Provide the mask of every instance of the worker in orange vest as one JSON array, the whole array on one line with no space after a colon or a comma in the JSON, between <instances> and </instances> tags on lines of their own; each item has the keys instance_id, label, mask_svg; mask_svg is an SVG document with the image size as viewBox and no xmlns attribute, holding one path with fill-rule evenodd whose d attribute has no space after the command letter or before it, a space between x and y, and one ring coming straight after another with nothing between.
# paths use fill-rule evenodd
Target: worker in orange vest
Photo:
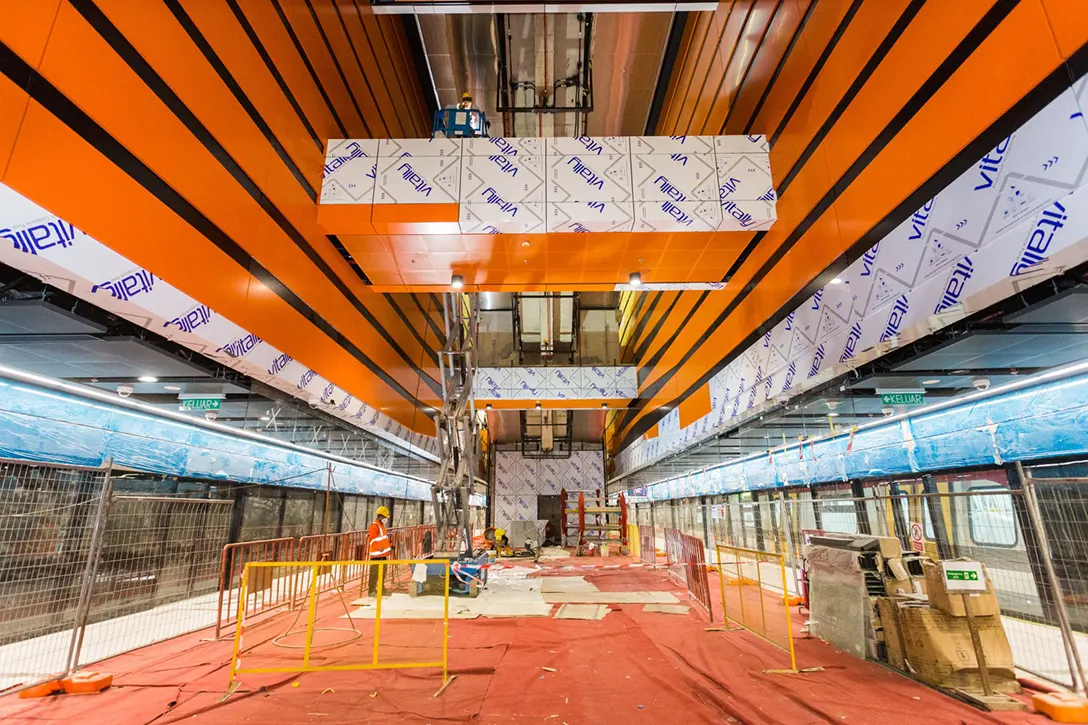
<instances>
[{"instance_id":1,"label":"worker in orange vest","mask_svg":"<svg viewBox=\"0 0 1088 725\"><path fill-rule=\"evenodd\" d=\"M370 526L368 532L368 559L373 560L389 559L391 555L391 544L385 523L390 517L390 510L384 505L378 507L375 513L375 520ZM387 567L381 567L377 565L370 566L368 592L370 597L376 597L377 593L379 577L379 570L383 570ZM390 593L385 589L383 580L383 597Z\"/></svg>"}]
</instances>

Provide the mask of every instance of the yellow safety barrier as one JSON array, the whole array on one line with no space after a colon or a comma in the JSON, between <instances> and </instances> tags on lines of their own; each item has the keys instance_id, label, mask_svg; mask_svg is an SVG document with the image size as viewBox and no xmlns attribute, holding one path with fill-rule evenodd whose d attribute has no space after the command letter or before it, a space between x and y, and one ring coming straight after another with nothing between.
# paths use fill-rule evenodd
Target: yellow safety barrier
<instances>
[{"instance_id":1,"label":"yellow safety barrier","mask_svg":"<svg viewBox=\"0 0 1088 725\"><path fill-rule=\"evenodd\" d=\"M449 598L451 568L448 559L406 559L402 560L280 562L247 562L241 578L238 613L230 672L230 687L232 692L239 675L252 674L425 668L441 668L443 686L448 680ZM443 565L445 581L443 595L441 661L379 663L382 624L382 603L385 590L385 567L417 565ZM242 668L240 655L250 656L255 648L246 649L244 639L246 620L245 602L247 587L252 577L259 579L257 570L272 567L296 568L299 585L308 589L305 604L307 614L301 663L278 666ZM346 586L337 571L366 572L365 567L378 567L373 630L373 642L368 662L328 664L313 664L312 657L314 650L340 649L342 657L350 659L353 652L344 652L344 648L361 639L365 633L358 630L343 598ZM318 627L318 621L322 615L318 610L318 596L324 590L341 598L349 627ZM282 642L290 635L301 634L302 630L292 630L298 618L298 614L284 633L260 644L271 644L280 648L295 649L300 647ZM318 631L347 631L350 635L340 641L314 645L314 634ZM326 586L329 580L337 582L330 588ZM309 583L305 583L306 572L308 568ZM336 612L337 621L344 619Z\"/></svg>"},{"instance_id":2,"label":"yellow safety barrier","mask_svg":"<svg viewBox=\"0 0 1088 725\"><path fill-rule=\"evenodd\" d=\"M639 527L635 524L628 523L627 526L627 538L629 554L633 559L640 559L640 550Z\"/></svg>"},{"instance_id":3,"label":"yellow safety barrier","mask_svg":"<svg viewBox=\"0 0 1088 725\"><path fill-rule=\"evenodd\" d=\"M797 672L797 666L788 595L785 555L717 544L717 567L720 583L724 625L729 628L730 622L790 654L790 672ZM765 589L764 567L772 569L765 583L781 587L780 593ZM756 593L755 597L745 595L753 589ZM768 608L772 617L768 620Z\"/></svg>"}]
</instances>

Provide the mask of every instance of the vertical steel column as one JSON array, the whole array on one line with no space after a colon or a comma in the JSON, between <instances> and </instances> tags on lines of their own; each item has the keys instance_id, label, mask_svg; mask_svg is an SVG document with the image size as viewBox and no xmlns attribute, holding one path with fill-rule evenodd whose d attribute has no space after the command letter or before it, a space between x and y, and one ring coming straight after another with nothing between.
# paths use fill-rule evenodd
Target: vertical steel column
<instances>
[{"instance_id":1,"label":"vertical steel column","mask_svg":"<svg viewBox=\"0 0 1088 725\"><path fill-rule=\"evenodd\" d=\"M90 606L92 593L106 527L110 501L112 497L112 458L106 462L105 473L90 542L87 563L81 583L80 593L65 669L65 676L69 675L77 668Z\"/></svg>"},{"instance_id":2,"label":"vertical steel column","mask_svg":"<svg viewBox=\"0 0 1088 725\"><path fill-rule=\"evenodd\" d=\"M780 519L785 536L790 565L795 587L794 593L800 594L802 590L800 585L799 574L800 567L799 567L796 559L793 538L793 518L790 503L787 499L784 492L779 491L779 504L781 508L781 514ZM787 605L787 617L789 607Z\"/></svg>"},{"instance_id":3,"label":"vertical steel column","mask_svg":"<svg viewBox=\"0 0 1088 725\"><path fill-rule=\"evenodd\" d=\"M911 546L909 528L902 506L901 494L898 482L892 481L889 485L889 492L891 497L888 502L892 510L893 523L895 534L906 551Z\"/></svg>"},{"instance_id":4,"label":"vertical steel column","mask_svg":"<svg viewBox=\"0 0 1088 725\"><path fill-rule=\"evenodd\" d=\"M1025 474L1022 464L1018 460L1016 467L1019 477L1022 482L1026 507L1034 528L1040 534L1038 541L1051 591L1054 595L1056 605L1055 609L1058 619L1072 679L1078 694L1085 695L1085 673L1064 601L1060 581L1054 568L1046 530L1036 496L1034 480Z\"/></svg>"},{"instance_id":5,"label":"vertical steel column","mask_svg":"<svg viewBox=\"0 0 1088 725\"><path fill-rule=\"evenodd\" d=\"M854 506L859 534L872 535L872 529L864 496L864 484L859 480L854 479L850 481L852 498L854 498Z\"/></svg>"},{"instance_id":6,"label":"vertical steel column","mask_svg":"<svg viewBox=\"0 0 1088 725\"><path fill-rule=\"evenodd\" d=\"M935 476L926 473L922 478L924 493L929 494L925 499L930 515L938 549L939 558L943 560L953 559L954 555L943 513L943 502L938 494Z\"/></svg>"}]
</instances>

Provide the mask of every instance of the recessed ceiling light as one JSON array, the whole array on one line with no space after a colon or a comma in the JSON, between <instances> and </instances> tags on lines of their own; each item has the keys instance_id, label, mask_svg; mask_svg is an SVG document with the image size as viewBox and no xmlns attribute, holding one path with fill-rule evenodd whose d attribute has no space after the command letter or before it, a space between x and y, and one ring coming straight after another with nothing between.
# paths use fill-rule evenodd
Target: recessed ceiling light
<instances>
[{"instance_id":1,"label":"recessed ceiling light","mask_svg":"<svg viewBox=\"0 0 1088 725\"><path fill-rule=\"evenodd\" d=\"M640 272L632 272L629 276L629 280L628 282L629 286L636 287L642 285L642 280Z\"/></svg>"},{"instance_id":2,"label":"recessed ceiling light","mask_svg":"<svg viewBox=\"0 0 1088 725\"><path fill-rule=\"evenodd\" d=\"M843 280L837 277L834 277L829 283L835 285L842 284Z\"/></svg>"},{"instance_id":3,"label":"recessed ceiling light","mask_svg":"<svg viewBox=\"0 0 1088 725\"><path fill-rule=\"evenodd\" d=\"M839 415L839 413L835 412L829 412L828 415L828 417L838 417Z\"/></svg>"},{"instance_id":4,"label":"recessed ceiling light","mask_svg":"<svg viewBox=\"0 0 1088 725\"><path fill-rule=\"evenodd\" d=\"M606 409L608 408L608 404L606 403L602 403L601 407L602 409Z\"/></svg>"},{"instance_id":5,"label":"recessed ceiling light","mask_svg":"<svg viewBox=\"0 0 1088 725\"><path fill-rule=\"evenodd\" d=\"M259 420L262 421L269 421L271 417L267 416L260 416Z\"/></svg>"},{"instance_id":6,"label":"recessed ceiling light","mask_svg":"<svg viewBox=\"0 0 1088 725\"><path fill-rule=\"evenodd\" d=\"M144 383L154 383L158 382L158 378L153 376L148 376L139 376L137 381Z\"/></svg>"},{"instance_id":7,"label":"recessed ceiling light","mask_svg":"<svg viewBox=\"0 0 1088 725\"><path fill-rule=\"evenodd\" d=\"M933 385L937 384L941 382L940 379L939 379L933 378L935 379L931 379L923 380L921 381L923 385Z\"/></svg>"},{"instance_id":8,"label":"recessed ceiling light","mask_svg":"<svg viewBox=\"0 0 1088 725\"><path fill-rule=\"evenodd\" d=\"M542 409L542 406L540 402L538 402L535 404L535 408L538 410Z\"/></svg>"},{"instance_id":9,"label":"recessed ceiling light","mask_svg":"<svg viewBox=\"0 0 1088 725\"><path fill-rule=\"evenodd\" d=\"M451 279L451 287L454 289L462 289L464 284L464 280L462 275L454 274Z\"/></svg>"},{"instance_id":10,"label":"recessed ceiling light","mask_svg":"<svg viewBox=\"0 0 1088 725\"><path fill-rule=\"evenodd\" d=\"M527 241L523 241L521 244L522 247L528 247L530 246L530 242L526 240Z\"/></svg>"},{"instance_id":11,"label":"recessed ceiling light","mask_svg":"<svg viewBox=\"0 0 1088 725\"><path fill-rule=\"evenodd\" d=\"M181 386L168 384L164 386L164 390L172 392L177 392L182 390Z\"/></svg>"},{"instance_id":12,"label":"recessed ceiling light","mask_svg":"<svg viewBox=\"0 0 1088 725\"><path fill-rule=\"evenodd\" d=\"M492 404L489 403L485 405L485 409L488 410L492 410L493 408Z\"/></svg>"}]
</instances>

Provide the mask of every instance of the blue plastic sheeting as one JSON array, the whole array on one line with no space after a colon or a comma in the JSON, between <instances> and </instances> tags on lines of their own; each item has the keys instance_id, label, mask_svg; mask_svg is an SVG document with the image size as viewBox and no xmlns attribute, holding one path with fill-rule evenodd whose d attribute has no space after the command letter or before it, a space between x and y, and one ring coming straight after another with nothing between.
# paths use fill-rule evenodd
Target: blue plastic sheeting
<instances>
[{"instance_id":1,"label":"blue plastic sheeting","mask_svg":"<svg viewBox=\"0 0 1088 725\"><path fill-rule=\"evenodd\" d=\"M157 474L325 490L329 459L300 451L118 407L17 382L0 379L0 457L34 461L97 467L112 458L115 466ZM333 488L339 492L430 501L431 485L425 482L373 468L333 461Z\"/></svg>"},{"instance_id":2,"label":"blue plastic sheeting","mask_svg":"<svg viewBox=\"0 0 1088 725\"><path fill-rule=\"evenodd\" d=\"M852 436L846 431L831 437L743 458L648 486L646 499L659 500L870 478L919 474L925 472L1088 454L1088 373L985 396L974 396L963 403L864 428Z\"/></svg>"}]
</instances>

